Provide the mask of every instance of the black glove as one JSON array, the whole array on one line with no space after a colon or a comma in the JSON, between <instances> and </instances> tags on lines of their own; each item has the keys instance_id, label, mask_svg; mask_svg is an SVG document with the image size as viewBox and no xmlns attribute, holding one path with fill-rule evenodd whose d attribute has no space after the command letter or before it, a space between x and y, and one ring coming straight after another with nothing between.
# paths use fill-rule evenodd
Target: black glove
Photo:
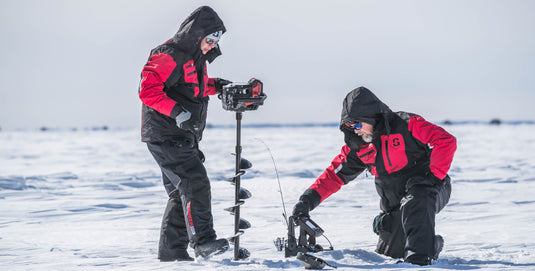
<instances>
[{"instance_id":1,"label":"black glove","mask_svg":"<svg viewBox=\"0 0 535 271\"><path fill-rule=\"evenodd\" d=\"M308 202L304 201L300 201L294 206L292 215L296 217L302 217L304 216L309 217L309 213L310 209Z\"/></svg>"},{"instance_id":2,"label":"black glove","mask_svg":"<svg viewBox=\"0 0 535 271\"><path fill-rule=\"evenodd\" d=\"M319 205L321 201L321 197L316 190L312 189L308 189L300 196L299 201L294 207L292 215L295 216L300 217L304 216L309 217L309 212Z\"/></svg>"},{"instance_id":3,"label":"black glove","mask_svg":"<svg viewBox=\"0 0 535 271\"><path fill-rule=\"evenodd\" d=\"M383 219L384 219L386 215L385 213L382 213L378 215L374 218L373 225L373 229L374 233L379 234L381 230L383 230L384 229L383 224Z\"/></svg>"},{"instance_id":4,"label":"black glove","mask_svg":"<svg viewBox=\"0 0 535 271\"><path fill-rule=\"evenodd\" d=\"M231 84L232 82L228 80L220 78L214 78L214 82L216 91L216 93L220 94L222 91L223 86L228 85L226 84Z\"/></svg>"},{"instance_id":5,"label":"black glove","mask_svg":"<svg viewBox=\"0 0 535 271\"><path fill-rule=\"evenodd\" d=\"M182 111L177 115L176 119L176 123L179 128L191 131L195 134L197 134L201 127L201 125L199 121L195 121L195 118L192 118L192 116L191 112L186 109L182 107Z\"/></svg>"}]
</instances>

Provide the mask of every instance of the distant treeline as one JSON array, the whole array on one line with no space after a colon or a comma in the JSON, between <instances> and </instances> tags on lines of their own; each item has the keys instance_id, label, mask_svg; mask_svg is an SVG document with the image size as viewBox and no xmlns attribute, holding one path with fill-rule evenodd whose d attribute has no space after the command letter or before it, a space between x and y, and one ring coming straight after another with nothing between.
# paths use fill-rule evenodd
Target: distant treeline
<instances>
[{"instance_id":1,"label":"distant treeline","mask_svg":"<svg viewBox=\"0 0 535 271\"><path fill-rule=\"evenodd\" d=\"M474 121L476 120L458 121L446 120L439 122L435 122L436 124L443 125L465 125L469 124L486 125L519 125L526 124L531 125L535 124L534 120L503 121L499 119L493 119L489 121ZM341 124L337 123L312 123L290 124L281 124L259 123L246 123L241 126L247 128L270 128L297 127L337 127ZM236 126L234 125L207 124L207 128L233 128Z\"/></svg>"},{"instance_id":2,"label":"distant treeline","mask_svg":"<svg viewBox=\"0 0 535 271\"><path fill-rule=\"evenodd\" d=\"M489 121L468 120L460 121L446 120L439 122L435 122L436 124L443 125L520 125L535 125L535 120L515 120L503 121L496 118ZM246 123L242 124L242 128L291 128L320 127L338 127L340 123L336 123L310 123L288 124L280 123L282 124L270 123ZM106 125L101 126L77 128L76 127L70 128L62 128L42 126L38 130L43 132L52 131L107 131L111 129ZM235 124L214 124L208 123L206 127L207 129L214 128L236 128ZM137 127L114 127L113 130L125 130L134 129ZM19 130L26 131L34 129L16 129ZM2 127L0 127L0 132L2 131Z\"/></svg>"}]
</instances>

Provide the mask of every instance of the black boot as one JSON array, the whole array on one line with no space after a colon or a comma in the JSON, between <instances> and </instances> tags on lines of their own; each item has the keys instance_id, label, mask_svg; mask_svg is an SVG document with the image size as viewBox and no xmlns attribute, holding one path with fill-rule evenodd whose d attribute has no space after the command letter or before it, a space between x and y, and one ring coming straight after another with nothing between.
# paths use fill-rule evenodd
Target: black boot
<instances>
[{"instance_id":1,"label":"black boot","mask_svg":"<svg viewBox=\"0 0 535 271\"><path fill-rule=\"evenodd\" d=\"M180 261L194 261L194 259L188 254L187 250L178 250L173 254L175 255L160 255L159 259L160 259L161 262Z\"/></svg>"},{"instance_id":2,"label":"black boot","mask_svg":"<svg viewBox=\"0 0 535 271\"><path fill-rule=\"evenodd\" d=\"M410 256L404 261L412 264L416 264L421 266L433 264L431 260L437 260L439 255L442 250L444 244L444 240L441 235L436 235L435 238L435 242L434 246L435 250L434 256L430 257L426 255L414 254Z\"/></svg>"},{"instance_id":3,"label":"black boot","mask_svg":"<svg viewBox=\"0 0 535 271\"><path fill-rule=\"evenodd\" d=\"M183 251L183 253L179 252L177 255L177 261L193 261L195 260L191 257L190 256L187 252L188 251Z\"/></svg>"},{"instance_id":4,"label":"black boot","mask_svg":"<svg viewBox=\"0 0 535 271\"><path fill-rule=\"evenodd\" d=\"M405 259L404 262L422 266L429 265L431 264L431 259L429 256L425 255L417 254L413 254Z\"/></svg>"},{"instance_id":5,"label":"black boot","mask_svg":"<svg viewBox=\"0 0 535 271\"><path fill-rule=\"evenodd\" d=\"M205 257L221 254L228 250L229 246L229 243L227 239L218 239L203 244L199 244L195 246L195 253L196 257L200 257L198 256Z\"/></svg>"}]
</instances>

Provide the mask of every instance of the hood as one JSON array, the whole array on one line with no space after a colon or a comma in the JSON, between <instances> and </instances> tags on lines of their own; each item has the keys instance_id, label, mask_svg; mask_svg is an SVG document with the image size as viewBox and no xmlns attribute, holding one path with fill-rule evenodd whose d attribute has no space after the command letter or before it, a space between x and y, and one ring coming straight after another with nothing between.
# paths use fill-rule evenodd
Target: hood
<instances>
[{"instance_id":1,"label":"hood","mask_svg":"<svg viewBox=\"0 0 535 271\"><path fill-rule=\"evenodd\" d=\"M177 44L179 48L192 55L196 55L200 53L200 43L204 37L217 31L221 31L225 34L226 30L223 22L212 8L207 6L201 6L190 14L181 25L178 31L172 39L173 43ZM207 59L210 63L218 56L222 54L218 45L207 53Z\"/></svg>"},{"instance_id":2,"label":"hood","mask_svg":"<svg viewBox=\"0 0 535 271\"><path fill-rule=\"evenodd\" d=\"M343 102L343 108L341 114L341 120L340 125L342 126L344 123L358 120L362 121L368 119L376 120L384 113L392 112L389 107L385 104L378 98L368 89L364 87L360 87L355 89L348 93Z\"/></svg>"},{"instance_id":3,"label":"hood","mask_svg":"<svg viewBox=\"0 0 535 271\"><path fill-rule=\"evenodd\" d=\"M389 107L378 98L368 89L364 87L360 87L348 93L343 102L343 107L341 115L340 129L344 134L344 141L350 148L359 150L362 145L368 144L352 130L348 130L344 124L344 123L358 120L361 121L370 120L376 124L383 123L388 124L382 120L385 118L387 113L392 112ZM387 131L389 130L387 126Z\"/></svg>"}]
</instances>

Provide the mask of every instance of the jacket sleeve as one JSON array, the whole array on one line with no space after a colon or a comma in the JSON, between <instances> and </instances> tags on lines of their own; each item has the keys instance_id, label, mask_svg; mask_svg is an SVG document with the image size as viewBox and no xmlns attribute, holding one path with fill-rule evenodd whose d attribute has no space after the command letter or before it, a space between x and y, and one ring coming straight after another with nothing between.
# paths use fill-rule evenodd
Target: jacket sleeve
<instances>
[{"instance_id":1,"label":"jacket sleeve","mask_svg":"<svg viewBox=\"0 0 535 271\"><path fill-rule=\"evenodd\" d=\"M206 95L213 95L217 94L217 92L215 86L214 78L208 78L207 85L205 92Z\"/></svg>"},{"instance_id":2,"label":"jacket sleeve","mask_svg":"<svg viewBox=\"0 0 535 271\"><path fill-rule=\"evenodd\" d=\"M142 70L141 77L139 96L142 102L149 107L152 108L162 114L175 118L180 113L181 107L163 91L166 82L170 77L177 65L173 58L168 54L160 53L152 55Z\"/></svg>"},{"instance_id":3,"label":"jacket sleeve","mask_svg":"<svg viewBox=\"0 0 535 271\"><path fill-rule=\"evenodd\" d=\"M427 145L431 148L430 165L430 170L432 174L441 180L445 178L453 160L454 153L456 150L456 138L442 128L427 121L419 115L412 115L409 120L409 130L416 139Z\"/></svg>"},{"instance_id":4,"label":"jacket sleeve","mask_svg":"<svg viewBox=\"0 0 535 271\"><path fill-rule=\"evenodd\" d=\"M334 158L330 165L316 180L309 188L308 190L314 190L322 198L315 206L311 206L311 210L318 204L340 189L342 185L346 184L354 179L367 168L357 156L356 151L351 151L347 144L342 147L341 153Z\"/></svg>"}]
</instances>

